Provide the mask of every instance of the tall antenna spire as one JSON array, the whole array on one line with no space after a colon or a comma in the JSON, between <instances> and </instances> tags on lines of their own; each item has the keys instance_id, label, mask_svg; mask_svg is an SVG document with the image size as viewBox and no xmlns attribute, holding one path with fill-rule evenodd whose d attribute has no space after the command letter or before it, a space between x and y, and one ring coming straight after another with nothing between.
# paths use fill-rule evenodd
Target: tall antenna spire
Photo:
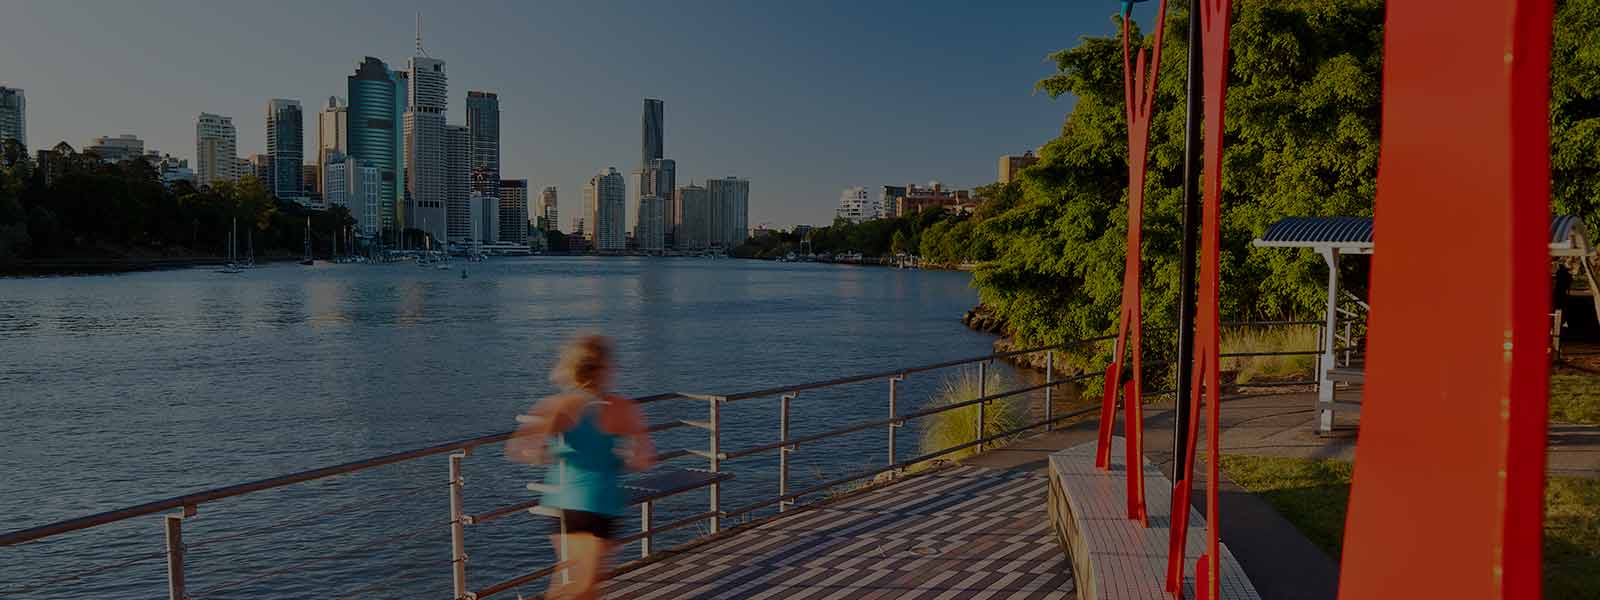
<instances>
[{"instance_id":1,"label":"tall antenna spire","mask_svg":"<svg viewBox=\"0 0 1600 600\"><path fill-rule=\"evenodd\" d=\"M416 52L418 56L427 56L422 43L422 21L420 11L416 15Z\"/></svg>"}]
</instances>

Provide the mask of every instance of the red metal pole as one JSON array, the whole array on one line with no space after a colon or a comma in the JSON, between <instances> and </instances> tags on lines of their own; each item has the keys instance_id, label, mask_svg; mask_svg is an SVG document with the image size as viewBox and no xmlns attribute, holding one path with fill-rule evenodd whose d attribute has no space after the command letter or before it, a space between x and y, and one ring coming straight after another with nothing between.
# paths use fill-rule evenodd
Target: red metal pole
<instances>
[{"instance_id":1,"label":"red metal pole","mask_svg":"<svg viewBox=\"0 0 1600 600\"><path fill-rule=\"evenodd\" d=\"M1097 467L1109 468L1109 449L1116 393L1120 387L1123 392L1126 450L1128 517L1148 526L1142 467L1142 317L1141 298L1142 268L1142 223L1150 123L1154 115L1153 103L1158 81L1165 27L1167 1L1162 0L1159 5L1152 53L1131 49L1129 20L1132 16L1125 12L1121 23L1124 60L1125 106L1128 125L1129 167L1127 244L1119 330L1113 361L1108 371L1097 449ZM1129 366L1129 380L1124 383L1121 379L1125 364Z\"/></svg>"},{"instance_id":2,"label":"red metal pole","mask_svg":"<svg viewBox=\"0 0 1600 600\"><path fill-rule=\"evenodd\" d=\"M1232 0L1199 0L1196 7L1201 17L1204 85L1204 182L1198 301L1195 341L1195 367L1192 380L1190 432L1172 508L1166 589L1176 595L1181 591L1187 534L1189 500L1192 495L1199 420L1198 412L1203 396L1208 443L1206 539L1205 551L1196 564L1196 585L1199 599L1206 600L1218 599L1218 525L1219 402L1221 393L1219 375L1220 203L1222 188L1222 159L1229 42L1232 8Z\"/></svg>"},{"instance_id":3,"label":"red metal pole","mask_svg":"<svg viewBox=\"0 0 1600 600\"><path fill-rule=\"evenodd\" d=\"M1383 143L1377 189L1370 328L1361 429L1346 529L1339 591L1341 597L1539 598L1548 371L1542 318L1548 309L1549 72L1552 0L1461 0L1444 10L1427 2L1389 2L1387 8L1383 91Z\"/></svg>"}]
</instances>

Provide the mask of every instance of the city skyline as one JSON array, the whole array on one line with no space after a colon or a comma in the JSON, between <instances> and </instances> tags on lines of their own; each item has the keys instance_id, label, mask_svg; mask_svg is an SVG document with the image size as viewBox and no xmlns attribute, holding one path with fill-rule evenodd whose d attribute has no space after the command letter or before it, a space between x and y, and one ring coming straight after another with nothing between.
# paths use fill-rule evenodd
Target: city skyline
<instances>
[{"instance_id":1,"label":"city skyline","mask_svg":"<svg viewBox=\"0 0 1600 600\"><path fill-rule=\"evenodd\" d=\"M498 92L504 117L501 176L530 179L530 186L580 189L599 163L630 169L639 141L635 120L641 98L660 98L674 104L672 157L680 163L679 182L700 181L733 173L762 183L750 206L750 225L829 222L841 187L938 180L963 189L993 181L993 157L1036 148L1056 130L1072 104L1032 93L1032 84L1053 70L1046 53L1071 45L1078 35L1111 33L1111 7L1042 6L1038 23L971 6L932 11L913 6L663 7L625 2L607 9L660 15L622 23L627 39L666 39L650 33L694 25L731 32L716 43L672 41L661 48L653 67L619 59L638 48L590 48L576 41L593 34L588 6L484 7L468 15L418 3L324 6L330 17L308 23L287 18L301 11L244 7L238 21L298 32L289 52L260 53L261 35L220 26L208 13L177 4L147 7L19 5L0 34L34 52L0 58L0 80L30 95L28 141L34 149L103 135L136 134L152 148L188 159L195 115L206 112L233 118L241 157L266 150L264 124L254 117L269 98L289 98L319 108L330 95L349 101L342 82L367 55L403 70L412 46L415 13L424 14L430 55L450 61L453 84L448 123L465 123L465 89ZM187 75L247 54L264 62L205 86ZM973 40L963 51L927 60L940 30L962 31ZM476 30L482 22L525 30L515 36ZM316 164L315 141L306 135L305 164ZM118 53L95 52L96 38L127 51ZM860 40L836 48L828 43L860 35ZM790 167L798 160L816 167L799 173ZM151 64L184 65L160 73ZM805 24L786 32L780 22ZM78 64L87 52L95 64Z\"/></svg>"}]
</instances>

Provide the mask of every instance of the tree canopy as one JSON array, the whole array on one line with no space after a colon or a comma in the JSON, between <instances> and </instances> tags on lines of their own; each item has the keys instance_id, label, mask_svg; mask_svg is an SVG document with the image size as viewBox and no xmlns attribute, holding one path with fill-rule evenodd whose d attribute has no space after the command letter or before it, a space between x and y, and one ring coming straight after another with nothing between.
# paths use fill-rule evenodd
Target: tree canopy
<instances>
[{"instance_id":1,"label":"tree canopy","mask_svg":"<svg viewBox=\"0 0 1600 600\"><path fill-rule=\"evenodd\" d=\"M1384 6L1381 0L1286 0L1235 4L1226 116L1223 190L1221 310L1225 319L1298 317L1319 315L1326 269L1312 252L1254 248L1248 243L1269 224L1285 216L1372 215L1379 147ZM1116 326L1127 231L1127 151L1120 38L1084 37L1077 46L1051 54L1058 72L1037 83L1037 91L1077 99L1058 136L1042 147L1039 163L1021 171L1012 197L994 204L977 226L996 257L976 272L975 284L983 301L1007 320L1014 333L1029 342L1057 342L1103 334ZM1559 3L1553 68L1552 124L1554 211L1583 216L1592 231L1600 231L1600 0L1568 0ZM1179 5L1170 12L1150 140L1143 248L1143 303L1148 327L1175 325L1182 179L1187 6ZM1347 261L1345 283L1364 294L1366 261ZM1130 27L1134 45L1153 46L1138 27Z\"/></svg>"},{"instance_id":2,"label":"tree canopy","mask_svg":"<svg viewBox=\"0 0 1600 600\"><path fill-rule=\"evenodd\" d=\"M335 232L355 223L343 206L317 212L271 196L262 183L252 176L198 188L183 180L167 188L151 163L139 158L108 164L92 154L71 153L52 158L49 177L16 141L8 139L0 158L0 264L18 260L66 257L85 258L220 256L225 254L229 231L237 222L240 253L250 244L259 255L300 255L303 245L306 223L310 219L315 253L330 252Z\"/></svg>"}]
</instances>

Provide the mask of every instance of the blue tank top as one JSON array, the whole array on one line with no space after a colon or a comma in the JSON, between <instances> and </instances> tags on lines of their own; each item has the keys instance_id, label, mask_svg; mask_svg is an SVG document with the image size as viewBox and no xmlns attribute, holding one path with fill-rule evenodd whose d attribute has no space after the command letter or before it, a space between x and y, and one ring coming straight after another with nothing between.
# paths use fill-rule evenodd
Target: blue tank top
<instances>
[{"instance_id":1,"label":"blue tank top","mask_svg":"<svg viewBox=\"0 0 1600 600\"><path fill-rule=\"evenodd\" d=\"M556 489L543 495L541 504L549 507L616 516L625 515L627 498L619 483L624 461L616 453L618 436L606 432L599 426L599 414L602 404L592 400L585 405L577 422L551 445L557 463L547 470L546 483Z\"/></svg>"}]
</instances>

